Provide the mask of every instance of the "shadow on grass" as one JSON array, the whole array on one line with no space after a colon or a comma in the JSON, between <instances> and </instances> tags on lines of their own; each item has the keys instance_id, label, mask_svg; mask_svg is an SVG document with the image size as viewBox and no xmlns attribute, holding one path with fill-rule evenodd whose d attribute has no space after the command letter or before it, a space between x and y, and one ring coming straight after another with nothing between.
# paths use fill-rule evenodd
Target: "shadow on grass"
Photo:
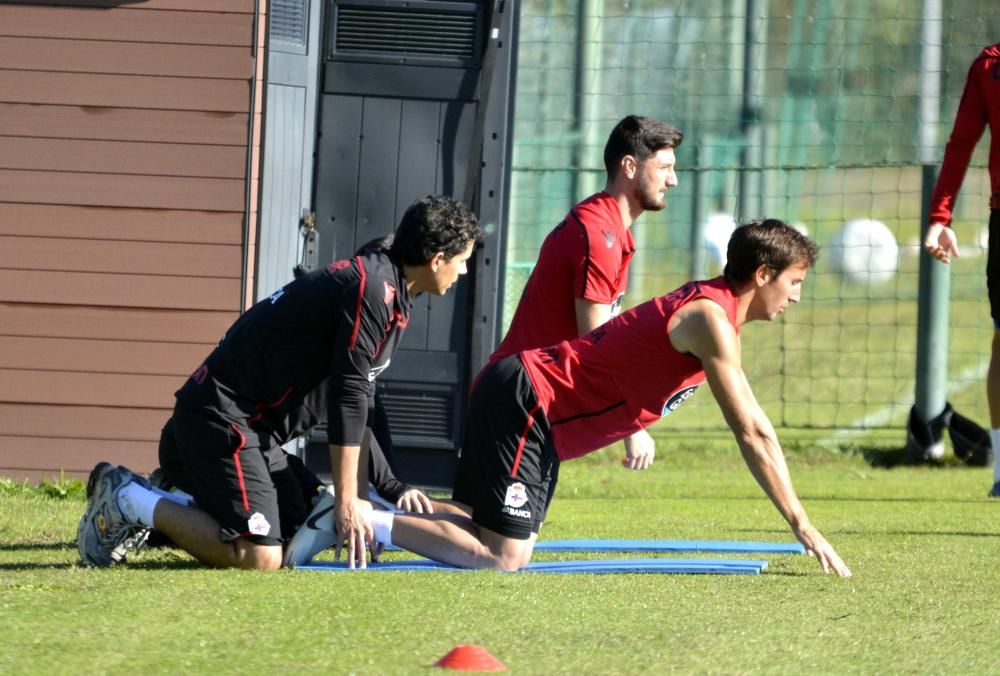
<instances>
[{"instance_id":1,"label":"shadow on grass","mask_svg":"<svg viewBox=\"0 0 1000 676\"><path fill-rule=\"evenodd\" d=\"M69 570L77 566L77 564L64 562L60 563L47 563L28 562L24 563L4 563L0 564L0 571L18 571L41 570Z\"/></svg>"},{"instance_id":2,"label":"shadow on grass","mask_svg":"<svg viewBox=\"0 0 1000 676\"><path fill-rule=\"evenodd\" d=\"M952 455L946 455L943 459L920 461L914 460L905 447L859 447L857 450L868 464L875 468L890 469L896 467L907 467L926 466L938 468L963 468L968 467L960 459Z\"/></svg>"},{"instance_id":3,"label":"shadow on grass","mask_svg":"<svg viewBox=\"0 0 1000 676\"><path fill-rule=\"evenodd\" d=\"M806 492L799 493L799 498L804 501L813 502L828 501L890 503L894 502L905 503L974 503L983 504L994 502L1000 504L1000 500L988 500L984 489L981 497L955 498L939 497L928 495L916 495L911 497L871 496L861 496L851 495L845 496L825 494L813 494ZM676 496L668 498L657 498L658 500L691 502L706 501L718 502L761 501L768 501L767 496L762 493L758 495L732 496Z\"/></svg>"},{"instance_id":4,"label":"shadow on grass","mask_svg":"<svg viewBox=\"0 0 1000 676\"><path fill-rule=\"evenodd\" d=\"M875 534L880 535L923 536L976 537L993 538L1000 537L1000 531L935 531L903 530L871 531L835 529L824 531L838 536L843 535L871 536ZM790 533L786 530L761 529L747 528L730 529L735 533L763 534L785 536Z\"/></svg>"},{"instance_id":5,"label":"shadow on grass","mask_svg":"<svg viewBox=\"0 0 1000 676\"><path fill-rule=\"evenodd\" d=\"M838 536L843 535L870 536L876 535L881 536L906 536L929 537L938 537L942 536L951 537L961 537L994 538L1000 537L1000 532L948 531L893 530L881 530L877 531L857 530L848 530L832 529L828 532Z\"/></svg>"},{"instance_id":6,"label":"shadow on grass","mask_svg":"<svg viewBox=\"0 0 1000 676\"><path fill-rule=\"evenodd\" d=\"M73 542L51 543L22 543L4 544L0 545L0 553L4 552L27 551L59 551L67 549L77 549L77 544L74 540Z\"/></svg>"},{"instance_id":7,"label":"shadow on grass","mask_svg":"<svg viewBox=\"0 0 1000 676\"><path fill-rule=\"evenodd\" d=\"M800 498L804 501L813 502L821 502L825 501L840 502L881 503L937 503L960 504L965 503L986 504L990 502L983 492L983 497L953 498L939 497L924 495L909 497L883 497L820 495L800 494Z\"/></svg>"},{"instance_id":8,"label":"shadow on grass","mask_svg":"<svg viewBox=\"0 0 1000 676\"><path fill-rule=\"evenodd\" d=\"M905 447L892 448L878 447L862 447L859 450L865 461L873 467L889 469L899 466L915 466L909 457Z\"/></svg>"},{"instance_id":9,"label":"shadow on grass","mask_svg":"<svg viewBox=\"0 0 1000 676\"><path fill-rule=\"evenodd\" d=\"M762 575L801 578L815 577L816 575L815 571L807 572L800 572L781 570L765 569L767 570L762 571Z\"/></svg>"},{"instance_id":10,"label":"shadow on grass","mask_svg":"<svg viewBox=\"0 0 1000 676\"><path fill-rule=\"evenodd\" d=\"M113 567L118 569L125 568L130 570L145 571L208 569L209 567L195 560L178 560L176 561L145 561L122 564ZM0 563L0 571L56 570L68 570L76 568L84 568L79 563L73 562L46 563L36 562L22 562L20 563Z\"/></svg>"},{"instance_id":11,"label":"shadow on grass","mask_svg":"<svg viewBox=\"0 0 1000 676\"><path fill-rule=\"evenodd\" d=\"M126 564L127 568L138 570L152 571L175 570L212 569L212 567L193 559L177 559L179 560L159 561L147 561L131 562Z\"/></svg>"}]
</instances>

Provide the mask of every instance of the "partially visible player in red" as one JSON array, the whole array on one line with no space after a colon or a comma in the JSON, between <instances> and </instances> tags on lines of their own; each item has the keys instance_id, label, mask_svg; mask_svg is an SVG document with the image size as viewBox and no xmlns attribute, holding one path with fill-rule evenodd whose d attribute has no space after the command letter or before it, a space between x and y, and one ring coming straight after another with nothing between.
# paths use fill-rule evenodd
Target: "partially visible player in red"
<instances>
[{"instance_id":1,"label":"partially visible player in red","mask_svg":"<svg viewBox=\"0 0 1000 676\"><path fill-rule=\"evenodd\" d=\"M959 254L956 235L951 228L952 211L974 150L986 127L990 128L991 140L988 164L991 184L987 285L992 317L995 329L992 341L991 361L987 377L987 395L991 421L991 438L994 455L994 483L989 495L1000 498L1000 42L985 48L971 64L949 142L946 147L940 174L932 197L929 227L924 242L925 249L944 264Z\"/></svg>"},{"instance_id":2,"label":"partially visible player in red","mask_svg":"<svg viewBox=\"0 0 1000 676\"><path fill-rule=\"evenodd\" d=\"M630 227L644 211L658 211L665 207L664 193L677 185L674 150L682 143L683 134L675 128L650 118L631 115L619 121L609 136L604 151L607 180L604 190L578 203L544 241L535 266L525 287L506 336L491 358L490 362L525 350L548 346L586 334L620 312L628 280L628 266L636 250ZM639 470L647 468L654 461L655 447L652 438L643 430L625 439L626 466Z\"/></svg>"},{"instance_id":3,"label":"partially visible player in red","mask_svg":"<svg viewBox=\"0 0 1000 676\"><path fill-rule=\"evenodd\" d=\"M724 275L710 280L691 282L674 291L634 307L578 339L505 357L486 366L470 398L453 501L469 516L395 514L376 510L371 517L376 539L460 567L514 570L528 563L558 480L560 464L607 446L671 414L706 381L735 437L748 468L801 543L816 557L824 572L845 576L852 574L830 544L811 523L795 492L776 432L754 396L741 365L740 331L748 321L771 321L800 299L801 287L816 258L815 245L791 226L774 218L738 227L730 240Z\"/></svg>"}]
</instances>

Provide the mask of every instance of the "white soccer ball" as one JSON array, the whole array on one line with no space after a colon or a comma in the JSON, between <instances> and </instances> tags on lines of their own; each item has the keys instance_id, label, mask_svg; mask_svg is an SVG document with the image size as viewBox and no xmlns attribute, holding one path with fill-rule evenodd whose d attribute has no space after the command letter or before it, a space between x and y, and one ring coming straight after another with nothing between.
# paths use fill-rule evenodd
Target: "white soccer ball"
<instances>
[{"instance_id":1,"label":"white soccer ball","mask_svg":"<svg viewBox=\"0 0 1000 676\"><path fill-rule=\"evenodd\" d=\"M704 231L705 247L708 258L712 265L720 269L725 267L727 260L728 243L736 227L736 222L730 214L719 212L708 215Z\"/></svg>"},{"instance_id":2,"label":"white soccer ball","mask_svg":"<svg viewBox=\"0 0 1000 676\"><path fill-rule=\"evenodd\" d=\"M847 282L857 285L874 285L884 283L892 279L898 269L899 257L899 247L894 236L887 226L879 221L871 219L856 219L847 222L830 242L830 256L833 267Z\"/></svg>"}]
</instances>

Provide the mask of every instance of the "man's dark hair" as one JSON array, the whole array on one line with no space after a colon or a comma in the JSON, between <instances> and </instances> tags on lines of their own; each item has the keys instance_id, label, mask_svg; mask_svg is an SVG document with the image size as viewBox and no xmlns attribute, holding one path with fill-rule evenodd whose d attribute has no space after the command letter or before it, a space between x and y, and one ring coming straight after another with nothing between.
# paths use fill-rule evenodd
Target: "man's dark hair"
<instances>
[{"instance_id":1,"label":"man's dark hair","mask_svg":"<svg viewBox=\"0 0 1000 676\"><path fill-rule=\"evenodd\" d=\"M762 265L766 265L776 277L788 267L797 263L803 263L809 268L815 264L818 254L816 244L792 226L778 219L763 219L749 222L735 229L728 243L727 260L724 270L725 277L734 286L751 280L756 269Z\"/></svg>"},{"instance_id":2,"label":"man's dark hair","mask_svg":"<svg viewBox=\"0 0 1000 676\"><path fill-rule=\"evenodd\" d=\"M369 241L359 247L355 252L354 256L364 256L378 252L388 252L391 248L393 240L393 234L389 234Z\"/></svg>"},{"instance_id":3,"label":"man's dark hair","mask_svg":"<svg viewBox=\"0 0 1000 676\"><path fill-rule=\"evenodd\" d=\"M479 241L483 233L475 214L459 201L443 196L429 196L415 202L406 210L394 235L390 249L390 256L399 263L414 266L423 265L439 252L443 253L446 259L450 259L463 252L471 242Z\"/></svg>"},{"instance_id":4,"label":"man's dark hair","mask_svg":"<svg viewBox=\"0 0 1000 676\"><path fill-rule=\"evenodd\" d=\"M633 156L640 164L663 148L679 148L683 139L683 133L671 126L651 118L633 115L629 115L618 122L610 134L604 150L604 161L609 181L614 178L619 171L622 158L628 155Z\"/></svg>"}]
</instances>

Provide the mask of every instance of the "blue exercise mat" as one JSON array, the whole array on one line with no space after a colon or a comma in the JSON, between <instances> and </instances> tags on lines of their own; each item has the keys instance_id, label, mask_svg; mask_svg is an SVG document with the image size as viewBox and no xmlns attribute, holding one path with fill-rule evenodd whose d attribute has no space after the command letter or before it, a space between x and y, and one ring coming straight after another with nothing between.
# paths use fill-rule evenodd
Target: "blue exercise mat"
<instances>
[{"instance_id":1,"label":"blue exercise mat","mask_svg":"<svg viewBox=\"0 0 1000 676\"><path fill-rule=\"evenodd\" d=\"M673 559L647 558L642 559L592 560L533 562L516 572L553 573L566 574L577 573L600 574L631 573L687 574L758 574L767 567L767 560L746 560L679 558ZM468 569L459 568L429 560L417 560L370 563L364 571L360 569L351 572L406 572L427 571L472 572ZM339 572L350 571L346 561L315 561L310 563L297 566L296 570L328 572Z\"/></svg>"},{"instance_id":2,"label":"blue exercise mat","mask_svg":"<svg viewBox=\"0 0 1000 676\"><path fill-rule=\"evenodd\" d=\"M564 552L659 553L726 553L805 554L805 548L800 543L779 543L744 541L665 540L623 540L601 539L572 539L566 540L537 541L533 551ZM399 547L391 546L386 551L401 551Z\"/></svg>"},{"instance_id":3,"label":"blue exercise mat","mask_svg":"<svg viewBox=\"0 0 1000 676\"><path fill-rule=\"evenodd\" d=\"M537 541L533 551L566 552L657 552L661 553L676 552L750 553L781 554L805 554L805 548L800 543L782 543L735 541L665 540L621 540L599 539L573 539L569 540Z\"/></svg>"}]
</instances>

